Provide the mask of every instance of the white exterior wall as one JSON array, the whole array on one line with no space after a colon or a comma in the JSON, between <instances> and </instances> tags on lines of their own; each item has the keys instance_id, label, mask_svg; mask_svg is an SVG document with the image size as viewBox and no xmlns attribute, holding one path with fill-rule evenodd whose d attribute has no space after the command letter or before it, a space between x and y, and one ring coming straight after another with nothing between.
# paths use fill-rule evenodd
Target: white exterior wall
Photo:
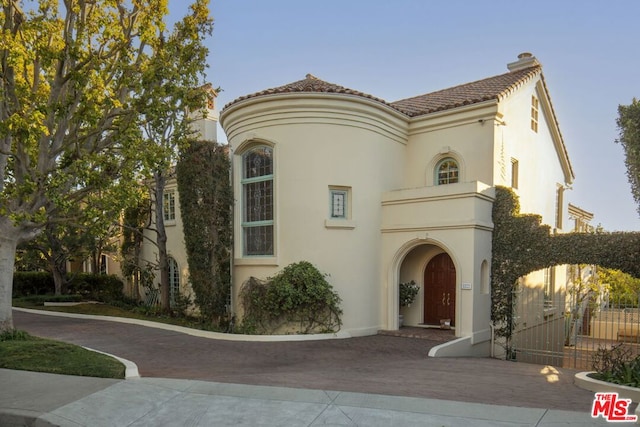
<instances>
[{"instance_id":1,"label":"white exterior wall","mask_svg":"<svg viewBox=\"0 0 640 427\"><path fill-rule=\"evenodd\" d=\"M506 125L498 128L496 134L496 164L504 164L506 172L505 177L498 168L494 177L496 185L511 186L511 159L516 158L519 163L519 185L515 192L520 198L521 212L541 214L543 223L555 228L556 201L555 197L557 186L569 184L561 164L552 133L553 119L549 110L544 108L545 92L536 79L525 86L502 103ZM539 119L538 132L534 132L530 127L531 113L531 95L536 95L539 101ZM566 200L563 207L563 213L567 209Z\"/></svg>"},{"instance_id":2,"label":"white exterior wall","mask_svg":"<svg viewBox=\"0 0 640 427\"><path fill-rule=\"evenodd\" d=\"M495 140L497 169L494 177L496 185L512 186L511 163L513 158L518 161L518 188L512 190L519 196L521 214L537 214L541 216L542 224L549 226L553 232L570 231L567 212L568 187L572 180L572 175L547 94L541 77L537 77L523 86L501 103L501 113L504 114L505 125L497 128ZM562 334L563 323L561 319L566 290L567 274L566 266L555 266L551 275L555 294L551 299L553 303L545 301L544 292L544 270L539 270L520 279L519 286L523 287L516 311L516 331L529 331L522 334L531 334L539 328L544 332L552 325L558 325L559 332L545 337L547 343L556 340L555 347L561 349L564 342ZM537 132L531 129L531 96L538 98L538 127ZM557 192L559 187L566 188L561 206L557 206ZM562 211L563 228L556 228L556 217L558 208ZM514 335L514 344L517 348L522 339L519 332Z\"/></svg>"},{"instance_id":3,"label":"white exterior wall","mask_svg":"<svg viewBox=\"0 0 640 427\"><path fill-rule=\"evenodd\" d=\"M414 304L402 310L407 325L423 323L424 271L429 260L438 253L447 252L453 261L456 271L456 300L455 313L456 337L471 337L471 345L486 342L488 352L490 309L490 289L487 282L488 278L482 276L482 261L491 262L491 211L494 193L492 188L479 182L472 182L401 190L385 193L383 200L383 216L382 220L383 248L381 263L381 279L384 286L386 317L386 328L397 329L398 301L398 283L414 279L421 288Z\"/></svg>"},{"instance_id":4,"label":"white exterior wall","mask_svg":"<svg viewBox=\"0 0 640 427\"><path fill-rule=\"evenodd\" d=\"M381 105L357 97L304 95L293 97L281 96L238 103L225 113L223 120L233 154L235 206L234 219L236 224L242 223L241 184L242 153L256 143L267 143L273 145L275 218L274 222L275 256L243 256L242 227L235 226L234 281L235 310L241 310L237 297L241 285L251 276L265 279L292 263L304 260L312 263L322 272L329 275L328 279L343 301L343 329L354 335L374 334L382 325L379 272L381 207L381 196L383 191L401 186L404 157L404 142L401 136L406 125L399 115ZM329 186L351 187L351 217L349 221L329 220Z\"/></svg>"},{"instance_id":5,"label":"white exterior wall","mask_svg":"<svg viewBox=\"0 0 640 427\"><path fill-rule=\"evenodd\" d=\"M494 166L493 157L494 119L496 115L496 105L494 101L457 109L434 113L413 120L410 126L410 135L406 153L405 182L405 188L413 188L434 185L435 169L439 161L447 157L452 157L458 161L460 169L460 182L469 182L476 181L492 183L492 175Z\"/></svg>"},{"instance_id":6,"label":"white exterior wall","mask_svg":"<svg viewBox=\"0 0 640 427\"><path fill-rule=\"evenodd\" d=\"M539 76L512 91L505 99L487 101L410 119L375 101L355 95L304 92L264 95L237 101L224 111L222 120L232 151L235 205L234 310L241 312L237 297L241 284L251 276L266 279L293 262L308 260L326 274L343 301L343 329L355 336L374 333L379 329L397 329L399 313L403 313L407 326L423 323L424 270L431 257L446 251L456 267L456 336L462 339L440 353L446 355L489 355L490 347L492 204L495 185L511 186L511 158L518 159L521 212L540 214L545 224L555 225L557 187L571 182L571 174L542 80ZM241 156L247 150L260 143L273 146L274 172L274 217L275 255L267 257L243 257L242 218ZM338 221L329 221L329 186L351 187L351 219L337 228ZM434 183L436 163L449 156L457 160L460 168L459 183L438 186ZM414 305L400 310L398 302L398 283L415 279L421 288ZM532 93L539 99L538 133L530 129ZM563 282L564 267L556 268L557 290ZM538 273L533 273L529 285L537 286Z\"/></svg>"}]
</instances>

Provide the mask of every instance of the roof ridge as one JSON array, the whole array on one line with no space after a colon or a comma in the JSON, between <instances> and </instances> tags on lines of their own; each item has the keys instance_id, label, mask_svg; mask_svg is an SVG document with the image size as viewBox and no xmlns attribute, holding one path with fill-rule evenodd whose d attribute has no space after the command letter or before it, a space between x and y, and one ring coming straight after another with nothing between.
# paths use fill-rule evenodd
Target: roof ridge
<instances>
[{"instance_id":1,"label":"roof ridge","mask_svg":"<svg viewBox=\"0 0 640 427\"><path fill-rule=\"evenodd\" d=\"M237 98L224 106L223 111L235 103L248 99L264 96L279 94L302 92L313 93L331 93L351 95L366 98L383 104L409 117L413 117L494 99L499 99L519 85L536 75L541 69L541 65L537 64L533 66L454 86L436 91L391 102L386 101L372 95L322 80L308 72L304 79L287 84L267 89Z\"/></svg>"},{"instance_id":2,"label":"roof ridge","mask_svg":"<svg viewBox=\"0 0 640 427\"><path fill-rule=\"evenodd\" d=\"M369 94L355 90L336 84L328 82L317 77L312 74L307 73L304 79L287 84L267 89L251 94L240 97L226 104L223 109L224 110L236 103L248 99L263 96L278 94L298 92L317 93L338 93L357 96L369 99L383 104L393 108L387 101Z\"/></svg>"},{"instance_id":3,"label":"roof ridge","mask_svg":"<svg viewBox=\"0 0 640 427\"><path fill-rule=\"evenodd\" d=\"M519 85L528 80L541 71L541 65L533 66L465 83L428 93L398 100L388 103L393 107L412 117L484 101L492 99L499 99Z\"/></svg>"},{"instance_id":4,"label":"roof ridge","mask_svg":"<svg viewBox=\"0 0 640 427\"><path fill-rule=\"evenodd\" d=\"M484 78L469 82L463 83L446 88L423 94L409 97L401 99L396 101L392 101L391 104L402 101L407 99L411 99L427 95L443 92L462 87L476 84L499 77L510 75L510 74L521 73L523 70L518 70L516 71L508 72ZM535 66L526 68L525 70L530 70L536 68L541 68L540 64Z\"/></svg>"}]
</instances>

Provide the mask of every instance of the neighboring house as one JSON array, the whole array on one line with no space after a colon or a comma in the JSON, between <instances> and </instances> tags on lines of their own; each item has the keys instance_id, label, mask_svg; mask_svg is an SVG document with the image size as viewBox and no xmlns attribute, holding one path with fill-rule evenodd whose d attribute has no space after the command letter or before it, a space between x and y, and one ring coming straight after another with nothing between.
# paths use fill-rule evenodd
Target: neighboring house
<instances>
[{"instance_id":1,"label":"neighboring house","mask_svg":"<svg viewBox=\"0 0 640 427\"><path fill-rule=\"evenodd\" d=\"M96 268L93 267L94 262L90 259L77 260L75 258L67 262L67 270L70 272L82 272L93 273L110 274L121 275L121 266L116 254L110 252L100 254L100 259L98 263L98 271L92 271Z\"/></svg>"},{"instance_id":2,"label":"neighboring house","mask_svg":"<svg viewBox=\"0 0 640 427\"><path fill-rule=\"evenodd\" d=\"M447 320L455 329L457 340L438 350L437 355L488 355L490 351L490 274L494 186L509 186L519 195L522 213L536 213L557 232L564 231L564 191L575 179L539 62L527 52L508 65L507 73L393 103L307 75L303 80L239 98L224 107L219 119L228 137L232 158L235 199L233 280L234 310L242 315L237 296L242 284L250 277L267 278L295 261L308 260L329 276L330 282L343 300L343 332L352 336L375 334L379 329L398 329L398 283L413 280L422 287L415 303L403 310L405 325L439 325ZM547 292L555 293L555 283L565 283L563 266L522 279L524 285L544 283Z\"/></svg>"},{"instance_id":3,"label":"neighboring house","mask_svg":"<svg viewBox=\"0 0 640 427\"><path fill-rule=\"evenodd\" d=\"M188 267L186 250L184 244L183 226L179 202L178 186L174 171L167 178L162 202L165 229L167 237L167 245L169 273L170 305L174 304L178 295L190 298L192 302L196 298L188 281ZM209 99L206 117L193 123L193 127L202 140L217 142L217 129L218 115L215 104L216 91L208 85ZM155 210L154 206L157 201L152 199L150 210L151 218L150 222L151 226L144 230L144 237L141 247L139 257L142 266L149 264L157 266L158 260L156 241L158 236L153 227L155 220ZM155 273L155 287L149 289L137 288L130 280L127 285L131 295L145 299L150 304L159 303L159 289L160 275L156 268Z\"/></svg>"}]
</instances>

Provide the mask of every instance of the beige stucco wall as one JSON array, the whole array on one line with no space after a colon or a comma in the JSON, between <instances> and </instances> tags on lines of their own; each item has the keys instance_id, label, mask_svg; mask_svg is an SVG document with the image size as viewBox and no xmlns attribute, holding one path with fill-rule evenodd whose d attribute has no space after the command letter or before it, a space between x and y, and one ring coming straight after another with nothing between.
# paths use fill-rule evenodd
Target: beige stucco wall
<instances>
[{"instance_id":1,"label":"beige stucco wall","mask_svg":"<svg viewBox=\"0 0 640 427\"><path fill-rule=\"evenodd\" d=\"M541 215L542 224L549 225L554 232L568 232L571 228L566 214L572 176L563 154L546 91L540 79L534 79L501 103L501 111L504 115L505 125L496 128L495 147L497 168L494 177L496 185L511 185L511 159L518 159L518 188L513 190L519 196L521 213L533 213ZM544 273L541 269L521 279L520 285L526 288L519 295L526 295L526 299L518 303L517 329L534 331L537 327L543 333L563 315L562 306L552 310L544 309L543 284ZM553 277L555 281L556 299L564 300L565 286L567 279L566 266L557 266ZM531 114L531 98L533 94L539 101L538 132L533 131L530 126ZM563 213L562 228L556 228L557 191L559 187L565 187L564 197L560 208ZM562 321L558 321L558 328L562 331L549 336L549 342L553 341L555 350L562 348L564 326ZM533 345L534 341L529 340L526 345ZM515 345L524 345L516 340Z\"/></svg>"},{"instance_id":2,"label":"beige stucco wall","mask_svg":"<svg viewBox=\"0 0 640 427\"><path fill-rule=\"evenodd\" d=\"M381 280L383 284L383 303L384 321L387 328L396 329L398 320L398 283L414 279L421 288L414 304L401 310L407 325L417 325L423 323L424 309L424 270L429 260L439 253L446 252L452 258L456 271L456 302L455 313L456 337L471 337L474 344L490 340L490 289L487 283L488 276L483 277L482 263L491 261L491 210L494 194L493 188L477 181L472 182L394 191L385 193L383 197Z\"/></svg>"},{"instance_id":3,"label":"beige stucco wall","mask_svg":"<svg viewBox=\"0 0 640 427\"><path fill-rule=\"evenodd\" d=\"M460 182L467 182L478 181L492 184L493 160L494 121L496 116L497 108L495 101L491 101L463 108L430 114L414 119L410 125L406 155L405 180L403 188L434 186L435 170L438 162L447 157L452 157L457 160L460 167Z\"/></svg>"},{"instance_id":4,"label":"beige stucco wall","mask_svg":"<svg viewBox=\"0 0 640 427\"><path fill-rule=\"evenodd\" d=\"M555 227L555 218L556 204L555 193L559 185L568 187L572 179L567 176L568 171L562 167L558 151L557 141L554 142L552 113L546 103L546 94L539 80L533 80L506 99L501 105L505 120L505 125L496 128L495 142L496 164L500 166L494 171L494 185L511 186L511 159L517 159L519 164L519 185L515 192L520 196L521 213L536 213L542 215L542 223ZM531 108L531 98L533 94L540 100L538 133L530 129ZM567 210L565 192L564 213ZM565 214L565 227L567 223Z\"/></svg>"},{"instance_id":5,"label":"beige stucco wall","mask_svg":"<svg viewBox=\"0 0 640 427\"><path fill-rule=\"evenodd\" d=\"M497 185L511 186L511 158L519 161L519 194L523 213L540 213L545 224L555 225L556 188L569 184L572 178L553 119L544 84L539 77L515 89L505 99L488 101L410 119L374 100L348 94L294 93L264 95L235 102L222 113L221 121L231 146L235 195L234 310L241 311L237 296L241 285L249 276L267 278L293 262L308 260L325 273L343 300L343 329L354 335L373 334L379 329L398 328L398 282L414 279L421 287L416 303L401 311L408 326L423 323L424 270L429 260L438 253L447 252L456 266L456 336L469 338L455 350L466 347L469 354L487 353L490 336L490 278L493 187ZM275 256L245 257L242 248L241 155L258 143L273 147L275 213ZM329 221L329 186L342 186L351 188L351 219L344 221ZM445 157L454 157L460 165L460 183L440 186L434 185L435 167ZM531 94L540 98L539 132L530 130ZM565 281L556 275L559 284Z\"/></svg>"},{"instance_id":6,"label":"beige stucco wall","mask_svg":"<svg viewBox=\"0 0 640 427\"><path fill-rule=\"evenodd\" d=\"M241 193L241 155L254 144L264 143L273 146L275 199L275 253L273 257L243 256L242 227L235 227L234 269L235 310L241 310L237 297L240 286L251 276L265 279L292 263L304 260L311 262L323 272L329 275L328 280L343 300L343 329L354 335L373 334L382 326L379 271L381 207L382 192L400 187L402 182L406 121L387 107L358 97L335 95L299 94L294 97L284 95L244 101L225 112L222 119L233 154L234 176L234 191L239 201ZM351 187L351 220L329 220L329 186ZM242 203L236 203L234 217L236 224L242 223Z\"/></svg>"}]
</instances>

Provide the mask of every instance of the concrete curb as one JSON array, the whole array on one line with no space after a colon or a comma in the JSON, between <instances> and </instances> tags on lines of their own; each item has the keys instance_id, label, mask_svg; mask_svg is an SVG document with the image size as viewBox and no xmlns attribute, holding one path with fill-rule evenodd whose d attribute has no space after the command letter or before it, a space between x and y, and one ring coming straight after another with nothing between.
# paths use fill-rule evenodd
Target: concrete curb
<instances>
[{"instance_id":1,"label":"concrete curb","mask_svg":"<svg viewBox=\"0 0 640 427\"><path fill-rule=\"evenodd\" d=\"M231 334L201 330L156 322L122 317L91 315L68 313L13 307L14 310L28 313L62 317L118 322L127 324L131 324L178 332L197 337L212 339L232 341L261 342L302 341L338 339L345 339L355 336L346 331L339 331L335 333L319 334L277 335L257 335Z\"/></svg>"},{"instance_id":2,"label":"concrete curb","mask_svg":"<svg viewBox=\"0 0 640 427\"><path fill-rule=\"evenodd\" d=\"M640 402L640 388L625 386L602 381L587 376L596 372L591 371L589 372L580 372L575 374L574 379L574 384L579 387L594 392L617 392L619 396L631 400L636 403Z\"/></svg>"},{"instance_id":3,"label":"concrete curb","mask_svg":"<svg viewBox=\"0 0 640 427\"><path fill-rule=\"evenodd\" d=\"M104 352L87 347L82 347L90 351L106 355L115 359L122 363L125 367L125 379L135 379L140 378L139 371L137 365L133 362L115 355Z\"/></svg>"}]
</instances>

